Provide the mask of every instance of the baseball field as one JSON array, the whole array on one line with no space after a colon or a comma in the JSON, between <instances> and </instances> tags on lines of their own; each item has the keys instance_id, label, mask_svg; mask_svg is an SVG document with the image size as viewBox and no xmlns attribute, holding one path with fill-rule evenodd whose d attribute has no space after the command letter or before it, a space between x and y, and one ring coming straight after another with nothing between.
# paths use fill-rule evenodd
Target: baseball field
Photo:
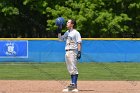
<instances>
[{"instance_id":1,"label":"baseball field","mask_svg":"<svg viewBox=\"0 0 140 93\"><path fill-rule=\"evenodd\" d=\"M0 93L62 93L62 89L70 83L70 77L68 73L66 68L65 63L24 63L19 62L17 63L0 63ZM83 63L85 62L81 63L78 63L79 74L78 85L79 93L140 93L140 81L139 83L140 77L140 64L131 62L129 63L125 63L120 62L116 63L97 63L93 62L89 63Z\"/></svg>"}]
</instances>

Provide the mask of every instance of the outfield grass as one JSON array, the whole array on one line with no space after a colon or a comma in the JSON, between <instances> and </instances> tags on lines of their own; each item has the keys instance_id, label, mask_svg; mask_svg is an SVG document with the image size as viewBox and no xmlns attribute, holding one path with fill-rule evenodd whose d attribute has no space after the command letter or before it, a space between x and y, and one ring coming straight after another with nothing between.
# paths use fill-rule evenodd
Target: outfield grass
<instances>
[{"instance_id":1,"label":"outfield grass","mask_svg":"<svg viewBox=\"0 0 140 93\"><path fill-rule=\"evenodd\" d=\"M0 63L0 79L3 80L69 80L70 78L70 77L67 71L65 63ZM93 63L78 63L79 75L79 80L140 80L140 63L97 63L91 62Z\"/></svg>"}]
</instances>

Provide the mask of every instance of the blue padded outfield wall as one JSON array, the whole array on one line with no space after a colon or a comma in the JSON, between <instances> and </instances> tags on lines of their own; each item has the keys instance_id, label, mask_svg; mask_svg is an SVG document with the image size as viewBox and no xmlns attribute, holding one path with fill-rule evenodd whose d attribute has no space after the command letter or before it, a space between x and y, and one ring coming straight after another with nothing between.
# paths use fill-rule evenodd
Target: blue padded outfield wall
<instances>
[{"instance_id":1,"label":"blue padded outfield wall","mask_svg":"<svg viewBox=\"0 0 140 93\"><path fill-rule=\"evenodd\" d=\"M0 40L0 62L65 62L64 56L65 54L64 46L65 48L65 42L61 42L56 39L52 40L38 39L40 40L35 39L19 40L14 39L16 40ZM84 39L82 43L82 58L78 61L83 62L140 62L140 40L118 40L120 39L114 40L102 40L94 39L90 40Z\"/></svg>"}]
</instances>

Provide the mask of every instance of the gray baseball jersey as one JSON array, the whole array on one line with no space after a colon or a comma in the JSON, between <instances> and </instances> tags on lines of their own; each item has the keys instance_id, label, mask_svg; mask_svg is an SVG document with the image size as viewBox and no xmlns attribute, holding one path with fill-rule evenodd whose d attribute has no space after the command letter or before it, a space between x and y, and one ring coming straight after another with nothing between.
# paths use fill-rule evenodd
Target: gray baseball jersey
<instances>
[{"instance_id":1,"label":"gray baseball jersey","mask_svg":"<svg viewBox=\"0 0 140 93\"><path fill-rule=\"evenodd\" d=\"M78 43L81 43L82 42L80 33L76 30L74 29L70 30L69 32L69 30L65 32L63 36L62 36L58 38L62 41L66 41L66 43L65 50L72 49L77 49L78 47Z\"/></svg>"}]
</instances>

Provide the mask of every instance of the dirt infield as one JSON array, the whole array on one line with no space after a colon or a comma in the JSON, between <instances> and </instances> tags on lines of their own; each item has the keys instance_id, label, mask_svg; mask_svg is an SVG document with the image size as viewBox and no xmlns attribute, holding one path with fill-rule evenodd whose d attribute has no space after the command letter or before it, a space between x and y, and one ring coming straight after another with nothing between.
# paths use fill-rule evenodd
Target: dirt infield
<instances>
[{"instance_id":1,"label":"dirt infield","mask_svg":"<svg viewBox=\"0 0 140 93\"><path fill-rule=\"evenodd\" d=\"M62 93L62 89L67 85L70 83L67 81L60 81L56 80L56 81L33 80L0 80L0 93ZM140 81L78 81L78 85L79 93L140 93Z\"/></svg>"}]
</instances>

